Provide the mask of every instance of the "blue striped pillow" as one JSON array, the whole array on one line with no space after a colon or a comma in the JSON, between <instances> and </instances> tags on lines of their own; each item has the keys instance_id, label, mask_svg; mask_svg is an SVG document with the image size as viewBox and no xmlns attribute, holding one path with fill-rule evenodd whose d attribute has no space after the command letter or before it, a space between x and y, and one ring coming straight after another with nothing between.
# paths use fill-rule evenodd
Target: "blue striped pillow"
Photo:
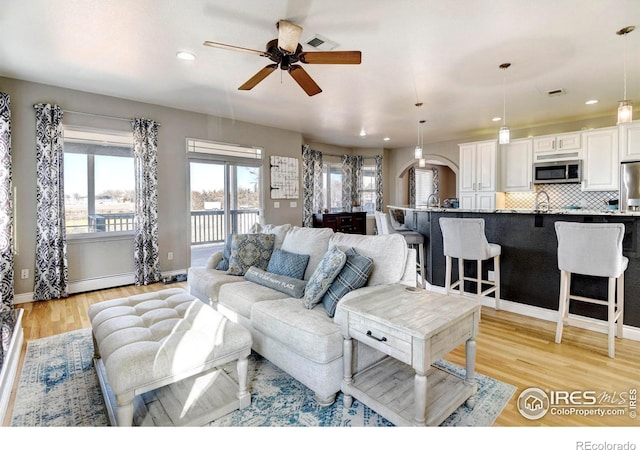
<instances>
[{"instance_id":1,"label":"blue striped pillow","mask_svg":"<svg viewBox=\"0 0 640 450\"><path fill-rule=\"evenodd\" d=\"M371 258L358 254L352 247L345 252L347 257L345 265L322 298L323 305L329 317L334 317L335 311L339 300L350 291L357 289L365 285L372 270L373 266L373 261Z\"/></svg>"}]
</instances>

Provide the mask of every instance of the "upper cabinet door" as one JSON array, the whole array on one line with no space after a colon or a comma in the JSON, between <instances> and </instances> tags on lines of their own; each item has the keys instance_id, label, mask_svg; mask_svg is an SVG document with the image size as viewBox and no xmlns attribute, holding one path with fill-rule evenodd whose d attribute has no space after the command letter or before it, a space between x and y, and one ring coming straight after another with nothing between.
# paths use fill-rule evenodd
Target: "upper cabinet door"
<instances>
[{"instance_id":1,"label":"upper cabinet door","mask_svg":"<svg viewBox=\"0 0 640 450\"><path fill-rule=\"evenodd\" d=\"M500 146L501 187L500 190L507 192L529 192L533 191L532 176L533 150L533 143L532 139L513 140L508 144Z\"/></svg>"},{"instance_id":2,"label":"upper cabinet door","mask_svg":"<svg viewBox=\"0 0 640 450\"><path fill-rule=\"evenodd\" d=\"M497 175L496 171L497 167L497 145L496 141L489 141L485 142L477 143L477 181L478 183L477 190L481 192L487 192L496 191L496 185Z\"/></svg>"},{"instance_id":3,"label":"upper cabinet door","mask_svg":"<svg viewBox=\"0 0 640 450\"><path fill-rule=\"evenodd\" d=\"M640 121L635 121L631 123L620 125L620 156L622 161L635 160L640 160Z\"/></svg>"},{"instance_id":4,"label":"upper cabinet door","mask_svg":"<svg viewBox=\"0 0 640 450\"><path fill-rule=\"evenodd\" d=\"M618 129L615 127L583 132L583 154L584 158L583 165L583 182L582 189L585 191L611 191L619 189L619 163L618 142Z\"/></svg>"}]
</instances>

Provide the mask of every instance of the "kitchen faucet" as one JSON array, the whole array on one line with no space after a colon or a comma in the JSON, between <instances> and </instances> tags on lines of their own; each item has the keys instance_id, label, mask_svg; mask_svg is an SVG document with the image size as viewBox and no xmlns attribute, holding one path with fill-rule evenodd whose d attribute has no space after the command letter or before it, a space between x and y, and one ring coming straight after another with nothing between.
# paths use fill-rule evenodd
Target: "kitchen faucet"
<instances>
[{"instance_id":1,"label":"kitchen faucet","mask_svg":"<svg viewBox=\"0 0 640 450\"><path fill-rule=\"evenodd\" d=\"M538 191L536 197L534 210L539 210L543 206L545 207L547 212L550 211L550 200L549 196L547 192L543 190ZM544 201L541 202L540 199L541 194L545 196L546 198L546 202Z\"/></svg>"},{"instance_id":2,"label":"kitchen faucet","mask_svg":"<svg viewBox=\"0 0 640 450\"><path fill-rule=\"evenodd\" d=\"M427 206L431 206L432 204L431 200L433 197L435 205L434 206L440 207L440 200L438 196L434 193L433 193L431 194L430 194L427 200Z\"/></svg>"}]
</instances>

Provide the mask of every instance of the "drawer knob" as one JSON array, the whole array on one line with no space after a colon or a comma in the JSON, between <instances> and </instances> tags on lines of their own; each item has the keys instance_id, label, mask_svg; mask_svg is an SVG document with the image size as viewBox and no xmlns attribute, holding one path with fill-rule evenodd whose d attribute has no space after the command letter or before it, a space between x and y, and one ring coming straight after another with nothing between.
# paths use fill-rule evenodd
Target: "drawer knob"
<instances>
[{"instance_id":1,"label":"drawer knob","mask_svg":"<svg viewBox=\"0 0 640 450\"><path fill-rule=\"evenodd\" d=\"M384 337L379 338L379 337L374 336L371 330L368 330L366 334L368 336L380 342L386 342L387 340L387 338L383 336Z\"/></svg>"}]
</instances>

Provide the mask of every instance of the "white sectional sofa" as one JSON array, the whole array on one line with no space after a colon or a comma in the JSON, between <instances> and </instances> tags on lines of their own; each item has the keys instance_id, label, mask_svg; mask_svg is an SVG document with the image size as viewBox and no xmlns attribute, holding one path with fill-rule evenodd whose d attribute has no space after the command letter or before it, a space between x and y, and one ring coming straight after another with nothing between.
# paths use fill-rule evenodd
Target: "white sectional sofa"
<instances>
[{"instance_id":1,"label":"white sectional sofa","mask_svg":"<svg viewBox=\"0 0 640 450\"><path fill-rule=\"evenodd\" d=\"M208 303L231 320L244 326L250 331L253 339L253 350L267 359L313 390L318 403L328 406L333 403L340 388L343 372L343 339L340 328L321 303L310 309L305 308L304 298L296 298L271 288L246 280L244 276L230 275L223 270L215 270L223 256L221 250L210 257L206 267L191 267L188 273L188 284L191 294ZM336 307L348 299L368 295L385 285L398 283L409 286L416 286L415 262L417 253L413 249L409 249L401 235L359 235L336 233L327 228L308 228L286 225L275 226L264 225L253 231L275 235L275 247L292 253L310 255L303 280L308 282L330 247L336 246L340 249L351 249L373 260L373 267L365 285L344 295ZM359 370L381 359L384 355L359 342L354 350L356 365L353 370Z\"/></svg>"}]
</instances>

